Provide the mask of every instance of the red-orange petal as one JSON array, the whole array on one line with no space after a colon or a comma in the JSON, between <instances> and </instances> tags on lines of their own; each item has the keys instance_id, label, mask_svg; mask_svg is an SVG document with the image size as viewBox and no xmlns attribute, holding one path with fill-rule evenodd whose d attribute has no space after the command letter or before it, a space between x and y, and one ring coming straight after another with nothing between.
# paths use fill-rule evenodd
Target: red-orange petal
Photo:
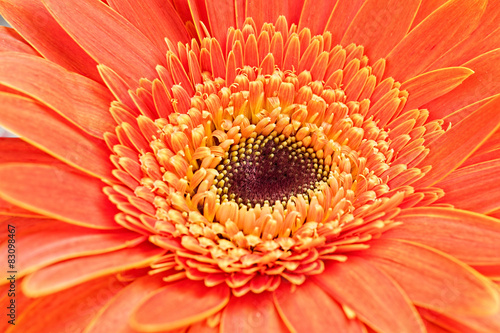
<instances>
[{"instance_id":1,"label":"red-orange petal","mask_svg":"<svg viewBox=\"0 0 500 333\"><path fill-rule=\"evenodd\" d=\"M331 13L325 28L325 31L331 32L332 36L332 45L339 44L343 37L351 22L363 4L364 4L365 0L338 0L332 12Z\"/></svg>"},{"instance_id":2,"label":"red-orange petal","mask_svg":"<svg viewBox=\"0 0 500 333\"><path fill-rule=\"evenodd\" d=\"M421 106L449 92L457 87L466 79L474 73L471 69L463 67L452 67L448 68L444 68L422 74L421 74L406 81L402 84L400 90L407 90L409 94L404 110L410 110Z\"/></svg>"},{"instance_id":3,"label":"red-orange petal","mask_svg":"<svg viewBox=\"0 0 500 333\"><path fill-rule=\"evenodd\" d=\"M22 163L8 163L0 166L0 197L21 207L54 218L78 225L99 229L116 229L120 227L114 220L117 210L102 191L103 184L100 180L55 166Z\"/></svg>"},{"instance_id":4,"label":"red-orange petal","mask_svg":"<svg viewBox=\"0 0 500 333\"><path fill-rule=\"evenodd\" d=\"M414 304L446 314L467 315L486 315L495 313L499 305L499 301L490 281L460 261L444 253L421 244L406 241L390 239L382 239L370 242L370 248L358 253L383 270L395 280L398 285L402 287Z\"/></svg>"},{"instance_id":5,"label":"red-orange petal","mask_svg":"<svg viewBox=\"0 0 500 333\"><path fill-rule=\"evenodd\" d=\"M227 55L226 44L227 32L229 27L236 27L236 9L234 5L236 1L232 0L223 0L221 1L206 1L207 12L208 16L209 23L213 36L219 43L223 53Z\"/></svg>"},{"instance_id":6,"label":"red-orange petal","mask_svg":"<svg viewBox=\"0 0 500 333\"><path fill-rule=\"evenodd\" d=\"M204 319L219 312L228 303L230 296L230 292L228 287L224 283L208 289L202 282L186 279L179 282L165 286L151 294L138 305L130 318L130 325L135 329L141 331L157 331L172 330L188 326Z\"/></svg>"},{"instance_id":7,"label":"red-orange petal","mask_svg":"<svg viewBox=\"0 0 500 333\"><path fill-rule=\"evenodd\" d=\"M344 35L340 45L348 45L352 43L363 46L366 55L374 61L387 56L392 49L403 39L408 31L420 4L420 0L403 1L393 0L368 0L363 5L351 23Z\"/></svg>"},{"instance_id":8,"label":"red-orange petal","mask_svg":"<svg viewBox=\"0 0 500 333\"><path fill-rule=\"evenodd\" d=\"M112 252L94 255L67 260L41 269L33 273L25 278L22 285L22 289L25 294L34 297L38 297L43 296L66 289L93 279L133 268L144 267L166 251L148 243L144 243L135 247L122 249Z\"/></svg>"},{"instance_id":9,"label":"red-orange petal","mask_svg":"<svg viewBox=\"0 0 500 333\"><path fill-rule=\"evenodd\" d=\"M326 25L329 18L328 13L332 13L338 1L325 1L309 0L305 0L300 16L298 27L298 31L302 30L303 28L307 28L311 30L311 35L319 35L323 34Z\"/></svg>"},{"instance_id":10,"label":"red-orange petal","mask_svg":"<svg viewBox=\"0 0 500 333\"><path fill-rule=\"evenodd\" d=\"M12 220L8 223L17 227L17 239L16 246L24 250L22 256L19 256L17 263L18 267L18 278L48 265L64 260L72 258L103 253L113 251L134 245L144 239L145 237L126 230L108 231L84 228L65 223L60 221L54 220L35 218L17 218ZM7 239L0 244L0 248L7 250ZM5 280L3 275L2 281Z\"/></svg>"},{"instance_id":11,"label":"red-orange petal","mask_svg":"<svg viewBox=\"0 0 500 333\"><path fill-rule=\"evenodd\" d=\"M284 1L280 0L254 0L246 2L246 16L250 17L254 20L256 27L259 32L264 23L274 23L278 18L281 15L288 12L288 3Z\"/></svg>"},{"instance_id":12,"label":"red-orange petal","mask_svg":"<svg viewBox=\"0 0 500 333\"><path fill-rule=\"evenodd\" d=\"M129 318L140 302L150 294L166 284L159 275L145 276L137 279L114 296L101 310L98 315L94 318L85 331L87 333L107 333L111 331L120 333L133 332L125 318Z\"/></svg>"},{"instance_id":13,"label":"red-orange petal","mask_svg":"<svg viewBox=\"0 0 500 333\"><path fill-rule=\"evenodd\" d=\"M48 108L30 99L6 93L0 93L0 103L2 107L2 116L0 120L0 124L15 133L21 136L28 142L68 164L97 177L110 179L113 167L109 159L110 153L104 142L86 134ZM59 165L60 161L53 163Z\"/></svg>"},{"instance_id":14,"label":"red-orange petal","mask_svg":"<svg viewBox=\"0 0 500 333\"><path fill-rule=\"evenodd\" d=\"M403 210L396 220L404 224L383 233L382 237L387 238L408 240L429 246L444 252L468 264L500 264L500 221L484 215L452 208L428 207L421 207Z\"/></svg>"},{"instance_id":15,"label":"red-orange petal","mask_svg":"<svg viewBox=\"0 0 500 333\"><path fill-rule=\"evenodd\" d=\"M37 56L40 56L39 53L28 44L26 42L14 29L8 27L0 26L0 52L10 52L8 51L19 52L29 54Z\"/></svg>"},{"instance_id":16,"label":"red-orange petal","mask_svg":"<svg viewBox=\"0 0 500 333\"><path fill-rule=\"evenodd\" d=\"M431 64L449 49L459 42L467 37L477 26L486 7L487 0L450 0L431 14L409 33L387 56L386 75L391 76L400 81L405 81L412 77L421 73ZM441 33L434 33L439 30Z\"/></svg>"},{"instance_id":17,"label":"red-orange petal","mask_svg":"<svg viewBox=\"0 0 500 333\"><path fill-rule=\"evenodd\" d=\"M424 332L424 326L416 310L403 290L398 286L385 274L366 260L356 257L350 257L346 262L328 265L323 273L312 277L325 291L338 301L350 307L361 320L378 331L385 332L401 332L405 331L416 332ZM395 323L394 318L399 318Z\"/></svg>"},{"instance_id":18,"label":"red-orange petal","mask_svg":"<svg viewBox=\"0 0 500 333\"><path fill-rule=\"evenodd\" d=\"M496 98L475 111L467 117L428 145L430 152L419 164L421 166L431 165L432 169L420 180L415 183L422 187L429 186L434 184L443 178L454 170L472 154L479 146L493 134L500 125L500 112L497 111L500 107L500 98Z\"/></svg>"},{"instance_id":19,"label":"red-orange petal","mask_svg":"<svg viewBox=\"0 0 500 333\"><path fill-rule=\"evenodd\" d=\"M109 5L118 12L137 28L156 45L157 49L166 53L168 49L165 39L166 38L174 42L188 43L190 39L185 27L179 15L170 1L154 0L150 0L146 2L129 0L108 0Z\"/></svg>"},{"instance_id":20,"label":"red-orange petal","mask_svg":"<svg viewBox=\"0 0 500 333\"><path fill-rule=\"evenodd\" d=\"M352 333L357 332L364 332L364 326L357 320L351 320L347 318L341 306L331 298L317 285L308 279L303 285L297 286L292 291L289 284L282 284L278 290L273 293L275 303L278 311L289 329L294 332L322 332L326 331Z\"/></svg>"},{"instance_id":21,"label":"red-orange petal","mask_svg":"<svg viewBox=\"0 0 500 333\"><path fill-rule=\"evenodd\" d=\"M107 277L105 278L89 281L70 289L35 300L16 321L15 332L31 333L50 332L74 332L79 331L88 324L101 308L117 293L126 285L119 281L114 277Z\"/></svg>"},{"instance_id":22,"label":"red-orange petal","mask_svg":"<svg viewBox=\"0 0 500 333\"><path fill-rule=\"evenodd\" d=\"M289 332L281 318L273 302L273 297L271 292L266 292L261 294L248 293L244 296L238 297L233 296L224 310L222 316L220 327L220 333L231 333L235 332L256 333L266 332L281 333Z\"/></svg>"},{"instance_id":23,"label":"red-orange petal","mask_svg":"<svg viewBox=\"0 0 500 333\"><path fill-rule=\"evenodd\" d=\"M43 0L46 6L58 22L79 45L98 62L110 67L128 83L130 87L137 88L141 78L152 80L157 77L155 68L158 64L165 65L165 56L136 28L117 13L99 0L89 0L76 2L67 0Z\"/></svg>"},{"instance_id":24,"label":"red-orange petal","mask_svg":"<svg viewBox=\"0 0 500 333\"><path fill-rule=\"evenodd\" d=\"M47 59L71 71L79 73L97 81L101 81L99 75L96 69L97 64L60 26L54 19L39 0L0 0L0 13L16 30L22 36L39 52Z\"/></svg>"},{"instance_id":25,"label":"red-orange petal","mask_svg":"<svg viewBox=\"0 0 500 333\"><path fill-rule=\"evenodd\" d=\"M105 87L83 76L68 72L63 68L40 57L24 54L9 52L0 55L0 83L26 94L42 102L90 134L102 138L105 131L113 131L115 123L108 111L109 105L114 98Z\"/></svg>"},{"instance_id":26,"label":"red-orange petal","mask_svg":"<svg viewBox=\"0 0 500 333\"><path fill-rule=\"evenodd\" d=\"M445 190L446 195L437 202L440 203L449 203L457 208L486 214L493 211L500 209L500 191L498 191L498 185L500 182L500 159L497 159L459 169L450 174L435 186Z\"/></svg>"}]
</instances>

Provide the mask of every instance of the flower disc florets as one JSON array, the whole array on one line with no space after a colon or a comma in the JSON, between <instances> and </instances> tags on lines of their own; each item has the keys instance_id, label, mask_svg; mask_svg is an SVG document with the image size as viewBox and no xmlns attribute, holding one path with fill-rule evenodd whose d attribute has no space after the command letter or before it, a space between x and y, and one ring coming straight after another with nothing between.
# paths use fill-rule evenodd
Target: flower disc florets
<instances>
[{"instance_id":1,"label":"flower disc florets","mask_svg":"<svg viewBox=\"0 0 500 333\"><path fill-rule=\"evenodd\" d=\"M404 110L407 93L398 89L400 85L391 78L383 79L384 61L378 61L370 66L361 46L332 46L330 33L312 37L307 28L296 34L296 26L288 27L283 17L275 25L265 24L259 34L252 21L248 20L242 30L229 29L227 46L224 51L215 39L205 38L201 44L181 45L167 55L170 68L158 67L159 79L150 82L145 80L132 96L137 110L129 110L118 102L111 110L115 118L122 121L116 132L119 143L114 145L115 176L125 185L113 185L106 189L108 194L122 212L116 219L121 225L148 235L151 242L166 249L166 254L151 266L150 274L163 274L165 282L183 279L203 280L208 287L226 282L235 295L276 289L283 278L294 284L304 283L306 276L322 273L325 260L346 261L346 253L367 248L366 242L396 225L392 219L402 207L428 204L443 195L436 189L415 190L410 184L423 176L428 170L413 167L429 153L423 144L443 133L439 122L426 122L428 113L424 110ZM152 116L156 108L160 114Z\"/></svg>"}]
</instances>

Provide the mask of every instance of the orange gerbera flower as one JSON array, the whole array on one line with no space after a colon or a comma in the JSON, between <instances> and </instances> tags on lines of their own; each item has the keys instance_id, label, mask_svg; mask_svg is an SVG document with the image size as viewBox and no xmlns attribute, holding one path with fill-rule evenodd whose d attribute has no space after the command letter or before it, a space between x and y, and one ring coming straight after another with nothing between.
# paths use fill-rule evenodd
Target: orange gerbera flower
<instances>
[{"instance_id":1,"label":"orange gerbera flower","mask_svg":"<svg viewBox=\"0 0 500 333\"><path fill-rule=\"evenodd\" d=\"M417 0L257 1L0 0L0 12L13 27L0 29L0 124L22 138L1 139L0 190L2 255L11 254L2 281L19 282L3 285L3 327L13 332L373 332L500 332L500 227L500 96L500 55L500 1L472 0Z\"/></svg>"}]
</instances>

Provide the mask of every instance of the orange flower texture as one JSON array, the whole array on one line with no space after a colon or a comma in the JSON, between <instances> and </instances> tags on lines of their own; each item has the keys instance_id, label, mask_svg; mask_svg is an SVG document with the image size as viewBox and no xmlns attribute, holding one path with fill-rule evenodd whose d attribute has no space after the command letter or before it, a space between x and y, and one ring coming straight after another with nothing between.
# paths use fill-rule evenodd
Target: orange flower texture
<instances>
[{"instance_id":1,"label":"orange flower texture","mask_svg":"<svg viewBox=\"0 0 500 333\"><path fill-rule=\"evenodd\" d=\"M0 28L0 125L17 136L0 139L1 332L120 332L219 332L224 333L353 332L500 332L500 2L495 0L95 0L0 0L0 13L12 27Z\"/></svg>"}]
</instances>

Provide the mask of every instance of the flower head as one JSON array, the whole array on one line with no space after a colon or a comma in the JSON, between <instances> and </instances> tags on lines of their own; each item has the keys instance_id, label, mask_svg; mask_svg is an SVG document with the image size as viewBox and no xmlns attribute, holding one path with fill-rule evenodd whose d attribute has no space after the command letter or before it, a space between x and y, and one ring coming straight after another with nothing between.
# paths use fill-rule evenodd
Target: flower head
<instances>
[{"instance_id":1,"label":"flower head","mask_svg":"<svg viewBox=\"0 0 500 333\"><path fill-rule=\"evenodd\" d=\"M20 252L17 277L22 279L18 321L12 331L50 331L123 332L204 331L309 332L337 331L420 332L442 330L492 332L499 331L500 197L495 185L499 167L498 131L500 120L496 62L500 56L495 29L500 6L491 1L452 0L439 4L418 1L299 1L292 4L280 1L176 1L20 0L0 2L0 11L15 29L0 30L0 100L3 106L0 124L22 138L1 140L0 223L14 227Z\"/></svg>"}]
</instances>

